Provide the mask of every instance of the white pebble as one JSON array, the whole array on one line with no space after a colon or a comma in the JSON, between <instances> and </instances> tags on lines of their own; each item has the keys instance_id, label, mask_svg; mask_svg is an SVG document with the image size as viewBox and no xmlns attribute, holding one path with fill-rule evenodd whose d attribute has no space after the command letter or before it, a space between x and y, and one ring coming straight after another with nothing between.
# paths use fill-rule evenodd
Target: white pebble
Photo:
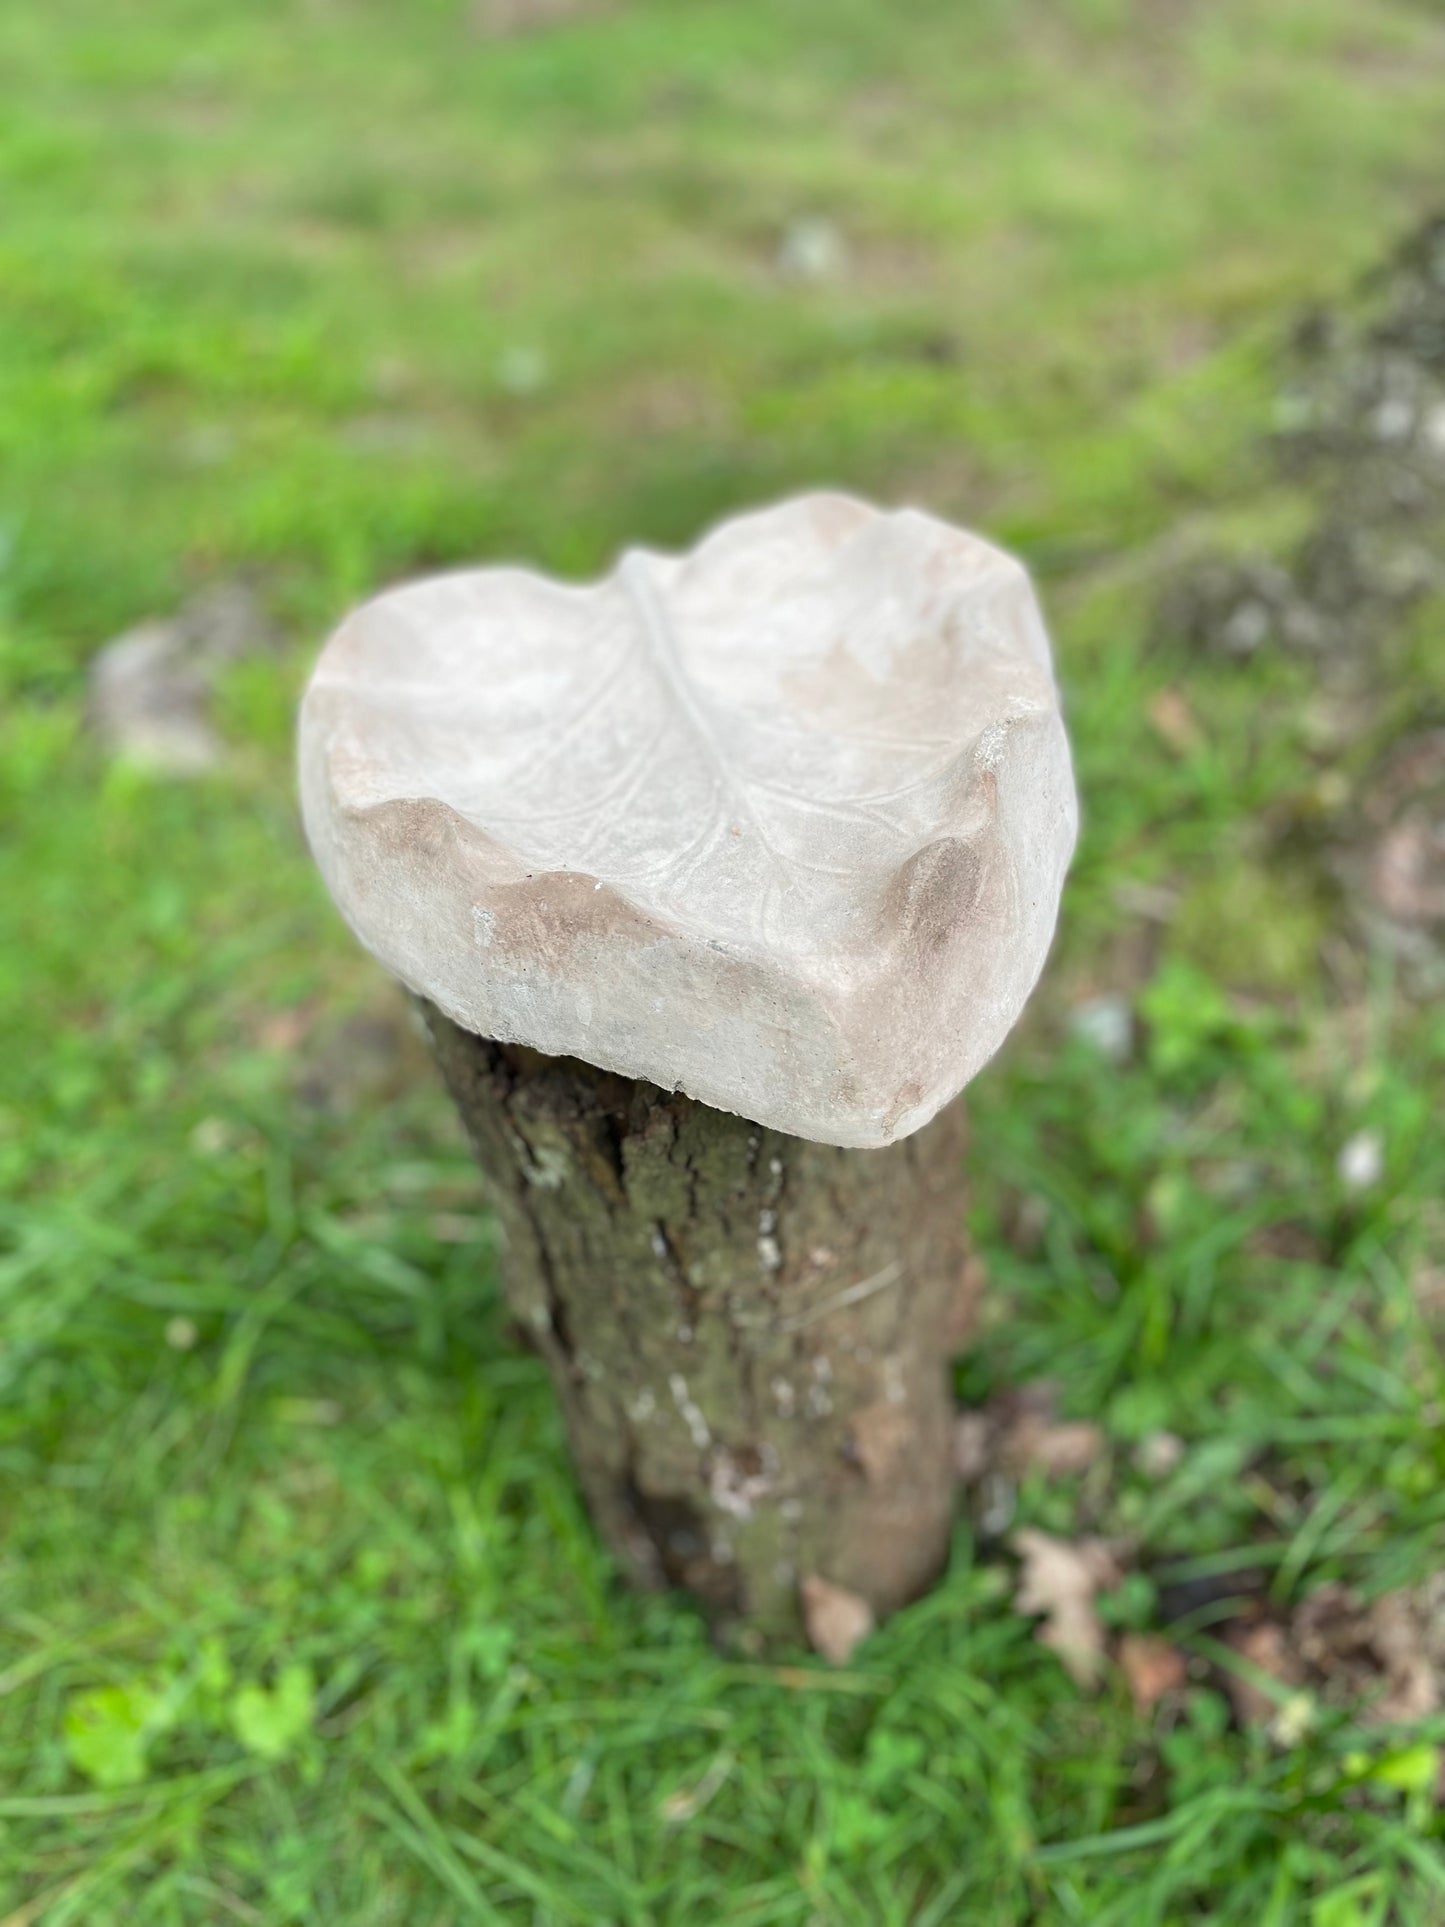
<instances>
[{"instance_id":1,"label":"white pebble","mask_svg":"<svg viewBox=\"0 0 1445 1927\"><path fill-rule=\"evenodd\" d=\"M1369 1190L1379 1183L1384 1171L1384 1147L1382 1135L1376 1130L1366 1129L1353 1134L1340 1149L1336 1163L1337 1175L1346 1190L1357 1193Z\"/></svg>"}]
</instances>

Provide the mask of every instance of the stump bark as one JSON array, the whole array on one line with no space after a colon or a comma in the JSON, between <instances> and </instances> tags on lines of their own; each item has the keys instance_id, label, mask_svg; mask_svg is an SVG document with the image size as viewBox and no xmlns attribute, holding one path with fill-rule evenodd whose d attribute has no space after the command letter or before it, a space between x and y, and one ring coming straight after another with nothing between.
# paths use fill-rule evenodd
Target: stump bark
<instances>
[{"instance_id":1,"label":"stump bark","mask_svg":"<svg viewBox=\"0 0 1445 1927\"><path fill-rule=\"evenodd\" d=\"M922 1131L885 1150L846 1150L793 1138L648 1084L469 1034L423 1003L437 1059L469 1133L504 1237L504 1289L512 1312L547 1362L563 1409L577 1472L597 1526L632 1582L644 1587L682 1586L695 1595L718 1631L753 1645L802 1633L801 1586L814 1576L862 1596L880 1619L928 1588L947 1558L954 1486L949 1359L966 1337L978 1289L963 1230L965 1115L958 1101Z\"/></svg>"}]
</instances>

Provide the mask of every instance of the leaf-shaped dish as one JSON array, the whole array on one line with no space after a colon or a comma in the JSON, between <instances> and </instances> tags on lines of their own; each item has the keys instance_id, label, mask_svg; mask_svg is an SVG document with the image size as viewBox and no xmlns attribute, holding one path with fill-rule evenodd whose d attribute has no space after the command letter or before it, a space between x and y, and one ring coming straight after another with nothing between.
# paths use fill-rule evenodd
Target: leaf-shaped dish
<instances>
[{"instance_id":1,"label":"leaf-shaped dish","mask_svg":"<svg viewBox=\"0 0 1445 1927\"><path fill-rule=\"evenodd\" d=\"M358 937L390 970L468 1029L654 1082L797 1135L844 1145L879 1146L920 1128L997 1049L1037 981L1078 825L1073 778L1044 629L1022 566L981 540L911 509L886 514L845 496L815 493L722 524L685 557L631 551L605 581L572 587L511 567L441 576L384 594L349 617L324 650L301 709L301 780L306 829L326 882Z\"/></svg>"}]
</instances>

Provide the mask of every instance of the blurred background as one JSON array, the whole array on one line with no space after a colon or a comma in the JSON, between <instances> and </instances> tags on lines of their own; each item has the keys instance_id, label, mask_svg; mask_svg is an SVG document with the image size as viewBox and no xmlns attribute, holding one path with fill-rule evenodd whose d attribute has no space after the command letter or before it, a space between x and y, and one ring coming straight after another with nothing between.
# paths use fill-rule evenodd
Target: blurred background
<instances>
[{"instance_id":1,"label":"blurred background","mask_svg":"<svg viewBox=\"0 0 1445 1927\"><path fill-rule=\"evenodd\" d=\"M0 9L0 1909L6 1927L241 1922L796 1927L1216 1921L1356 1927L1445 1919L1445 1440L1440 1342L1445 1291L1445 14L1437 0L728 0L13 2ZM687 544L720 513L821 482L971 523L1027 559L1051 611L1087 825L1044 991L975 1090L974 1213L991 1309L959 1372L964 1502L948 1581L835 1670L724 1662L683 1603L620 1594L580 1512L546 1381L495 1310L492 1237L460 1135L392 991L332 914L299 835L290 746L295 700L321 636L351 601L409 572L500 557L588 575L624 543ZM1074 1627L1072 1671L1046 1642Z\"/></svg>"}]
</instances>

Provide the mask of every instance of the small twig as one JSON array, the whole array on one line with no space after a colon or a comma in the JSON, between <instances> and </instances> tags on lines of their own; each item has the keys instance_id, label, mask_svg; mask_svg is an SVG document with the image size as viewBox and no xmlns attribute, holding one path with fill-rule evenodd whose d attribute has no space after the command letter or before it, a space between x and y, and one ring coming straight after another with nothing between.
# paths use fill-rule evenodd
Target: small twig
<instances>
[{"instance_id":1,"label":"small twig","mask_svg":"<svg viewBox=\"0 0 1445 1927\"><path fill-rule=\"evenodd\" d=\"M707 1805L729 1776L735 1763L734 1755L724 1749L691 1788L675 1791L660 1802L658 1812L666 1826L678 1826L692 1819Z\"/></svg>"},{"instance_id":2,"label":"small twig","mask_svg":"<svg viewBox=\"0 0 1445 1927\"><path fill-rule=\"evenodd\" d=\"M897 1283L905 1272L902 1260L894 1260L877 1273L848 1287L827 1299L787 1318L776 1320L765 1317L735 1318L734 1322L745 1329L771 1329L782 1335L791 1335L838 1310L857 1304Z\"/></svg>"},{"instance_id":3,"label":"small twig","mask_svg":"<svg viewBox=\"0 0 1445 1927\"><path fill-rule=\"evenodd\" d=\"M790 1334L836 1311L859 1303L899 1282L905 1272L902 1260L894 1260L873 1276L849 1287L822 1303L783 1321L779 1328L782 1332Z\"/></svg>"}]
</instances>

